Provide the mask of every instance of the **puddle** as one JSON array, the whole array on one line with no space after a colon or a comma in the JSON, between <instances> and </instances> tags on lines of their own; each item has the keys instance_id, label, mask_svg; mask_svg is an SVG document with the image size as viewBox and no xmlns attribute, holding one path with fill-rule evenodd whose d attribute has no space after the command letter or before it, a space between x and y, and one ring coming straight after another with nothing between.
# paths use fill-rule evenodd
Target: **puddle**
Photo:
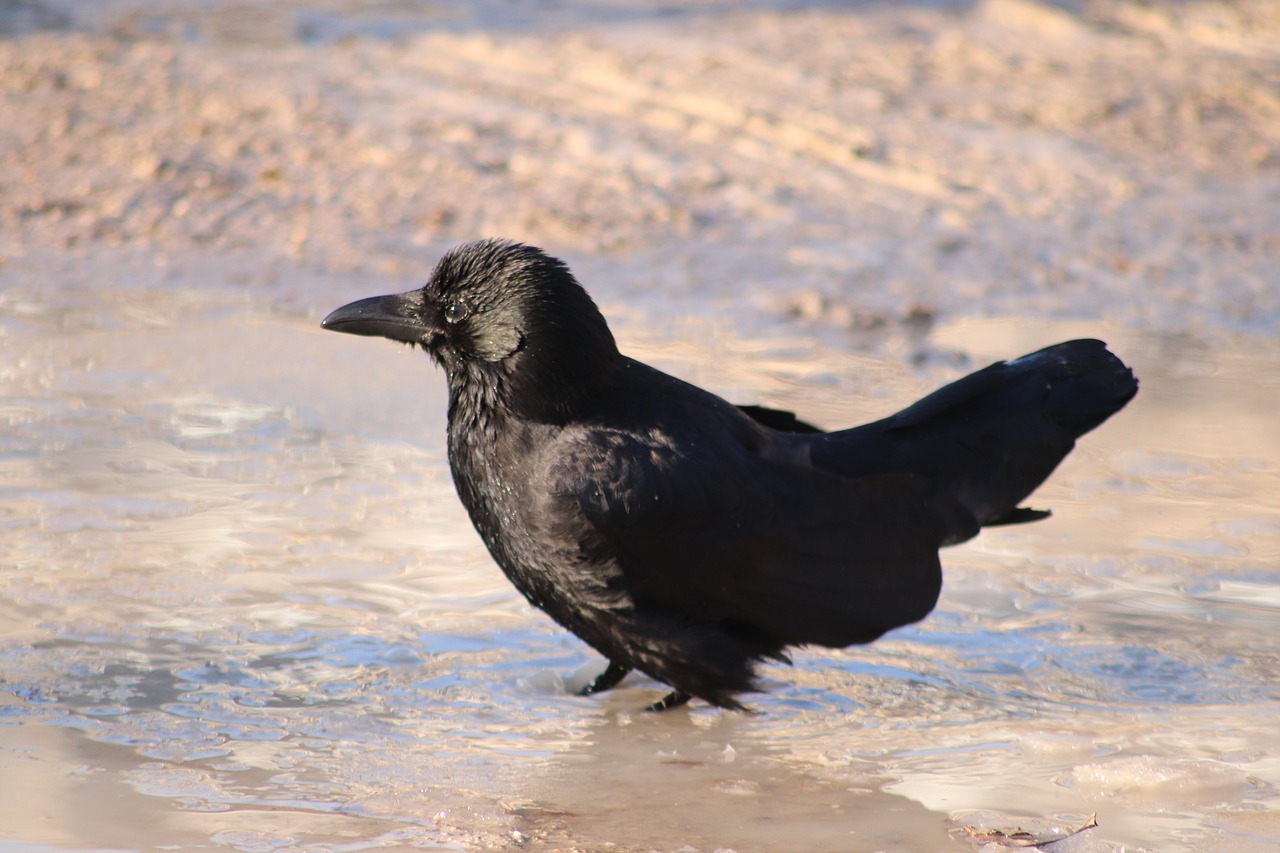
<instances>
[{"instance_id":1,"label":"puddle","mask_svg":"<svg viewBox=\"0 0 1280 853\"><path fill-rule=\"evenodd\" d=\"M1280 368L1273 20L1257 4L700 2L691 4L233 0L0 0L0 224L0 851L505 849L618 851L965 850L1017 827L1057 838L1097 814L1098 827L1053 845L1055 852L1280 850L1280 507ZM1030 504L1054 509L1050 521L993 531L945 554L946 588L934 615L865 649L800 651L793 667L769 668L752 716L694 707L657 717L635 713L662 689L638 677L602 698L570 696L603 662L524 603L492 564L456 500L444 461L445 383L420 352L319 330L319 317L353 298L410 287L447 245L484 235L513 235L563 255L600 301L626 351L737 400L789 408L828 428L874 420L967 371L1074 336L1104 336L1143 379L1138 399L1080 446ZM944 323L980 311L1007 319Z\"/></svg>"},{"instance_id":2,"label":"puddle","mask_svg":"<svg viewBox=\"0 0 1280 853\"><path fill-rule=\"evenodd\" d=\"M1212 345L1070 324L988 321L940 326L916 343L948 356L909 365L792 323L748 341L727 324L687 318L656 335L637 309L616 328L626 350L738 399L790 406L828 427L876 418L963 371L1079 333L1103 334L1138 370L1144 390L1130 408L1085 441L1031 503L1055 509L1049 522L992 532L946 553L947 587L934 615L866 649L800 651L793 668L769 668L752 716L701 708L655 716L635 713L662 688L638 677L600 699L568 695L603 665L586 647L525 606L488 559L456 501L443 459L444 383L421 353L317 331L313 318L280 312L233 291L173 297L164 310L144 291L10 302L0 343L0 543L6 568L0 580L0 850L230 849L243 851L406 849L968 849L962 824L1078 826L1095 811L1101 827L1060 844L1065 851L1269 849L1279 837L1280 736L1274 722L1280 696L1280 514L1275 505L1279 345L1259 338Z\"/></svg>"}]
</instances>

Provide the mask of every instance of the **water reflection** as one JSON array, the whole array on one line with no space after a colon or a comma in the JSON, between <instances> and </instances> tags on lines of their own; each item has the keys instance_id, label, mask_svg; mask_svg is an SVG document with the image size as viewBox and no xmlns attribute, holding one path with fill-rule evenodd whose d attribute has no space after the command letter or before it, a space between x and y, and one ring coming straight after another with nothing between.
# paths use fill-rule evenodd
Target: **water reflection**
<instances>
[{"instance_id":1,"label":"water reflection","mask_svg":"<svg viewBox=\"0 0 1280 853\"><path fill-rule=\"evenodd\" d=\"M1096 810L1102 828L1070 841L1072 850L1217 850L1228 835L1243 849L1269 849L1280 837L1274 786L1280 782L1280 633L1280 514L1273 503L1280 448L1274 428L1280 346L1253 340L1248 350L1117 333L1110 337L1143 378L1143 393L1123 415L1086 440L1032 503L1055 509L1051 522L992 532L947 553L947 590L936 614L868 649L800 652L794 667L766 670L770 691L752 700L760 715L732 715L705 708L657 716L636 713L660 688L638 677L604 698L569 696L602 662L523 604L488 560L456 502L442 460L443 388L422 356L322 335L301 320L258 310L252 322L214 305L183 324L130 327L128 348L108 318L86 329L50 310L7 321L0 430L0 549L0 773L0 829L19 849L217 845L239 850L529 847L633 850L954 849L959 822L1077 821ZM928 346L968 354L968 365L851 354L843 342L773 336L749 342L683 324L669 340L619 334L632 352L741 400L798 408L820 424L854 423L881 415L968 367L1083 331L994 321L933 330ZM174 359L217 341L219 358ZM293 355L289 367L263 368L281 346Z\"/></svg>"}]
</instances>

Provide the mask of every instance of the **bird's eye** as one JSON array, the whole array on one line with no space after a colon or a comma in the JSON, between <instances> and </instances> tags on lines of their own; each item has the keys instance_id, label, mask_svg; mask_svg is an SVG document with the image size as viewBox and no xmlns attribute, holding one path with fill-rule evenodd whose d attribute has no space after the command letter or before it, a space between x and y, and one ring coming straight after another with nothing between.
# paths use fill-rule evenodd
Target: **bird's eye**
<instances>
[{"instance_id":1,"label":"bird's eye","mask_svg":"<svg viewBox=\"0 0 1280 853\"><path fill-rule=\"evenodd\" d=\"M458 322L466 318L469 312L466 306L461 303L455 302L446 306L443 313L444 318L448 323L453 324Z\"/></svg>"}]
</instances>

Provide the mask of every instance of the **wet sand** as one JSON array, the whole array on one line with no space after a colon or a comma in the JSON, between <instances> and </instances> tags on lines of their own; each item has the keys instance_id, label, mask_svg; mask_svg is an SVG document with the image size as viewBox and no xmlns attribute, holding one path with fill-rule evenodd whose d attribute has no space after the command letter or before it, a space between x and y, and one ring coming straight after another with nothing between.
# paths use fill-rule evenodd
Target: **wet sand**
<instances>
[{"instance_id":1,"label":"wet sand","mask_svg":"<svg viewBox=\"0 0 1280 853\"><path fill-rule=\"evenodd\" d=\"M1054 850L1271 850L1279 843L1280 515L1273 498L1280 468L1280 12L1272 2L783 4L492 3L0 2L0 527L0 851L110 849L973 850L961 827L1069 827L1096 811L1100 825ZM567 696L603 663L519 599L491 563L453 496L443 457L444 384L421 354L318 331L318 318L347 299L415 286L445 246L486 234L525 239L567 259L600 302L627 351L740 401L787 406L828 427L877 418L964 371L1071 336L1101 336L1136 367L1144 386L1133 406L1089 438L1032 502L1055 517L947 551L945 595L931 618L863 650L808 650L774 671L752 717L701 708L657 717L633 714L661 688L638 677L605 698Z\"/></svg>"}]
</instances>

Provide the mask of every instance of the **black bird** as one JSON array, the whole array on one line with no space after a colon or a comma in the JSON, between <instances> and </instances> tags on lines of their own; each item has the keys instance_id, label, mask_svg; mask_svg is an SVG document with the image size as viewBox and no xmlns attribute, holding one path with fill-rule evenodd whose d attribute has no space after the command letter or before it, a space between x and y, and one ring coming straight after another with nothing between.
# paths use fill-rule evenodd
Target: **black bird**
<instances>
[{"instance_id":1,"label":"black bird","mask_svg":"<svg viewBox=\"0 0 1280 853\"><path fill-rule=\"evenodd\" d=\"M891 629L921 620L934 608L942 584L938 547L968 540L985 526L1038 520L1049 513L1018 507L1073 447L1075 440L1124 406L1138 391L1132 371L1095 339L1066 342L972 373L882 421L826 433L782 411L738 406L619 353L604 317L564 263L529 245L485 239L448 251L421 290L355 301L329 314L323 328L420 345L446 371L449 391L448 455L458 494L494 559L524 597L608 658L608 669L581 693L611 689L635 668L674 688L654 709L676 706L696 696L722 708L743 709L736 695L755 689L755 666L766 659L787 661L787 647L811 644L837 648L871 642Z\"/></svg>"}]
</instances>

